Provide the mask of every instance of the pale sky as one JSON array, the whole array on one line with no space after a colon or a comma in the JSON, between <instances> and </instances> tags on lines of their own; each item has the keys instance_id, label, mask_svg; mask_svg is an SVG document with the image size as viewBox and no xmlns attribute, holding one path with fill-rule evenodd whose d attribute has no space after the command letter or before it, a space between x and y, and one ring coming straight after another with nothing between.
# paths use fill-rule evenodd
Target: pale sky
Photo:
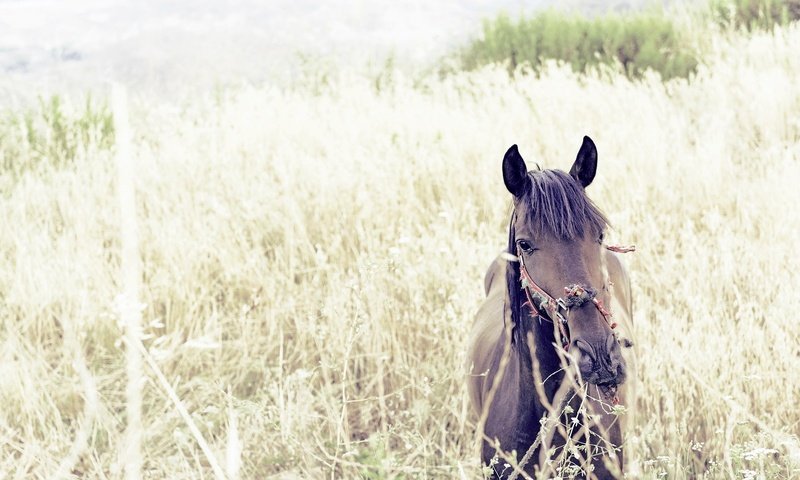
<instances>
[{"instance_id":1,"label":"pale sky","mask_svg":"<svg viewBox=\"0 0 800 480\"><path fill-rule=\"evenodd\" d=\"M166 92L191 86L209 87L218 82L244 80L254 82L286 80L297 66L302 53L313 59L324 58L336 63L358 65L380 61L392 53L401 64L419 66L431 63L479 31L481 20L503 10L513 13L528 12L555 4L554 0L416 0L394 1L337 0L317 2L307 0L231 1L144 0L140 1L104 0L0 0L0 100L30 91L88 90L116 80L136 89ZM593 2L584 0L568 2L584 10L602 10L633 2Z\"/></svg>"}]
</instances>

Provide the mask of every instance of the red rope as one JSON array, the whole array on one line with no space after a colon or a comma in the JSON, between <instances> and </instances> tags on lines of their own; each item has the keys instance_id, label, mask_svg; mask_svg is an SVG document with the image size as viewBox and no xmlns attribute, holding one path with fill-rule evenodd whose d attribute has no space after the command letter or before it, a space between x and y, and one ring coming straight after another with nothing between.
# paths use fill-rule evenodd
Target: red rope
<instances>
[{"instance_id":1,"label":"red rope","mask_svg":"<svg viewBox=\"0 0 800 480\"><path fill-rule=\"evenodd\" d=\"M603 302L599 299L595 298L594 297L593 302L598 310L607 322L611 329L616 329L617 323L612 320L613 315L610 311L605 309Z\"/></svg>"},{"instance_id":2,"label":"red rope","mask_svg":"<svg viewBox=\"0 0 800 480\"><path fill-rule=\"evenodd\" d=\"M626 246L622 245L606 245L605 248L612 252L621 253L627 253L636 251L636 245L630 245Z\"/></svg>"},{"instance_id":3,"label":"red rope","mask_svg":"<svg viewBox=\"0 0 800 480\"><path fill-rule=\"evenodd\" d=\"M528 305L535 315L543 318L532 297L531 290L533 290L544 298L544 307L550 317L553 324L557 326L562 338L562 346L565 350L569 350L569 334L563 322L559 321L557 313L557 304L555 300L535 283L528 272L522 260L520 252L518 252L518 258L520 262L520 274L525 282L523 288L527 299L524 305Z\"/></svg>"}]
</instances>

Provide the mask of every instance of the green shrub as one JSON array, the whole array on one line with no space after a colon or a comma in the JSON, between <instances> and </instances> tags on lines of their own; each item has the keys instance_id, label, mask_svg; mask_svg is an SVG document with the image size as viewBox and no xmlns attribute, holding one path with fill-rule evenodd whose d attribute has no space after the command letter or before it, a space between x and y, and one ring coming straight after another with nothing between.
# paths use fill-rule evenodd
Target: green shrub
<instances>
[{"instance_id":1,"label":"green shrub","mask_svg":"<svg viewBox=\"0 0 800 480\"><path fill-rule=\"evenodd\" d=\"M516 21L503 14L492 20L484 22L482 38L475 40L462 51L460 57L461 68L474 69L489 63L509 61L511 69L522 63L528 63L537 71L544 59L557 59L569 63L575 71L584 72L588 68L600 64L620 64L629 77L639 77L647 68L659 72L664 79L689 76L696 68L698 63L695 54L670 20L662 15L653 13L642 13L627 15L612 14L591 19L582 16L547 10L530 17L523 17Z\"/></svg>"},{"instance_id":2,"label":"green shrub","mask_svg":"<svg viewBox=\"0 0 800 480\"><path fill-rule=\"evenodd\" d=\"M766 30L771 30L777 25L785 25L794 21L800 20L800 0L786 0L782 1L772 0L715 0L711 2L712 14L719 24L745 29L750 31L759 29Z\"/></svg>"}]
</instances>

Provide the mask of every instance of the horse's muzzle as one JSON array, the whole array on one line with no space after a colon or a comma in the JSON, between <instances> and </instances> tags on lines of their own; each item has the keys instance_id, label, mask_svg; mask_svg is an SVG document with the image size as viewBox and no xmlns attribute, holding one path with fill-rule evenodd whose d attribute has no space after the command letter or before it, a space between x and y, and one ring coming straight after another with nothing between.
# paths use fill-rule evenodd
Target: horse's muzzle
<instances>
[{"instance_id":1,"label":"horse's muzzle","mask_svg":"<svg viewBox=\"0 0 800 480\"><path fill-rule=\"evenodd\" d=\"M624 358L616 336L611 332L604 342L589 342L580 338L574 339L572 343L577 359L577 364L583 381L592 384L613 387L623 384L626 378L626 367Z\"/></svg>"}]
</instances>

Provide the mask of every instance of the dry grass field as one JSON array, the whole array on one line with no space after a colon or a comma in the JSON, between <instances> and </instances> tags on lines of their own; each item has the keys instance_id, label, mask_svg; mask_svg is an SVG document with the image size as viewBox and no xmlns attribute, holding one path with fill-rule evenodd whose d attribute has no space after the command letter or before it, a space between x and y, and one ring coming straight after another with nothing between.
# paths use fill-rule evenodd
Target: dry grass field
<instances>
[{"instance_id":1,"label":"dry grass field","mask_svg":"<svg viewBox=\"0 0 800 480\"><path fill-rule=\"evenodd\" d=\"M540 75L509 76L502 65L467 73L411 79L390 70L378 74L332 71L313 75L289 89L242 87L177 102L178 107L133 97L129 102L141 276L140 317L146 355L141 383L142 418L131 425L126 408L126 345L119 315L123 309L121 217L115 151L93 123L67 122L83 115L83 99L67 98L61 108L67 122L73 130L56 132L7 111L0 130L0 164L17 166L0 174L0 478L122 478L126 427L142 435L143 478L480 478L474 417L466 403L464 350L473 315L483 297L483 272L505 243L510 201L502 182L500 162L506 148L516 142L529 164L568 169L584 134L590 134L599 148L598 178L587 192L612 220L611 243L636 243L638 251L626 256L634 287L638 383L637 428L630 435L628 451L640 464L640 479L800 478L800 266L795 241L800 230L800 27L742 36L728 33L709 34L709 56L694 79L665 82L652 76L634 82L611 70L577 76L569 68L551 65ZM42 161L24 168L25 158L49 157L42 147L58 142L77 146L68 161Z\"/></svg>"}]
</instances>

